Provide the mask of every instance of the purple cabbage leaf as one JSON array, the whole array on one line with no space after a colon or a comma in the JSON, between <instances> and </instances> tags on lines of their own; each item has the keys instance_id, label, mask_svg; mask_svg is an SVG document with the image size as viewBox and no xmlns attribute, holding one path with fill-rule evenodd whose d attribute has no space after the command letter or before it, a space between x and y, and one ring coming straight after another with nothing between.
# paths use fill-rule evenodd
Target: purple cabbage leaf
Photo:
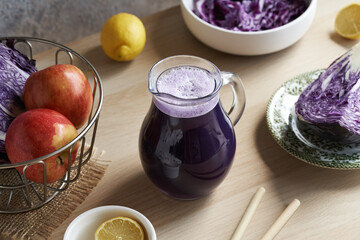
<instances>
[{"instance_id":1,"label":"purple cabbage leaf","mask_svg":"<svg viewBox=\"0 0 360 240\"><path fill-rule=\"evenodd\" d=\"M360 45L358 45L349 50L330 64L326 71L321 74L318 79L311 83L301 94L295 105L295 111L300 124L305 124L311 127L317 133L332 140L344 143L356 143L360 142Z\"/></svg>"},{"instance_id":2,"label":"purple cabbage leaf","mask_svg":"<svg viewBox=\"0 0 360 240\"><path fill-rule=\"evenodd\" d=\"M8 46L0 42L0 152L5 153L5 138L7 129L14 118L25 110L23 102L23 92L25 83L30 74L37 71L34 65L34 61L29 59L24 55L15 49Z\"/></svg>"}]
</instances>

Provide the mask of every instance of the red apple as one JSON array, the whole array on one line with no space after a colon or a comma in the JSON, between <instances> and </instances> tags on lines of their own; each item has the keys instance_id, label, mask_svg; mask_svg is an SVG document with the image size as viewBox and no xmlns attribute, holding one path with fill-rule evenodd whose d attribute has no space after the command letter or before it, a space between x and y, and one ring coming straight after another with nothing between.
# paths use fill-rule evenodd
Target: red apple
<instances>
[{"instance_id":1,"label":"red apple","mask_svg":"<svg viewBox=\"0 0 360 240\"><path fill-rule=\"evenodd\" d=\"M73 65L65 64L57 64L33 73L30 75L25 84L24 91L24 102L27 110L38 108L47 108L52 109L62 114L70 120L74 125L78 129L86 123L91 111L93 100L92 91L89 83L82 71Z\"/></svg>"},{"instance_id":2,"label":"red apple","mask_svg":"<svg viewBox=\"0 0 360 240\"><path fill-rule=\"evenodd\" d=\"M10 125L6 133L5 144L6 152L11 163L16 163L23 162L43 156L52 152L62 147L74 139L78 134L76 129L72 123L63 115L53 110L47 109L33 109L25 112L16 117ZM69 166L69 149L45 160L46 166L46 181L50 183L54 182L64 176ZM28 179L38 183L43 183L44 168L42 164L35 164L29 166L26 170L26 176ZM75 159L79 144L76 144L72 152L71 164ZM23 166L16 169L23 174Z\"/></svg>"}]
</instances>

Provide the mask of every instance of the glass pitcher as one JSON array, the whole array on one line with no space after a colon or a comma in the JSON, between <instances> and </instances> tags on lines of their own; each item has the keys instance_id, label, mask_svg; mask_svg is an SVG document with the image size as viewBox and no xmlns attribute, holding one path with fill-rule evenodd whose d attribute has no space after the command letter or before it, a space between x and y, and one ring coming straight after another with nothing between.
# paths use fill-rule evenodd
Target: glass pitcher
<instances>
[{"instance_id":1,"label":"glass pitcher","mask_svg":"<svg viewBox=\"0 0 360 240\"><path fill-rule=\"evenodd\" d=\"M216 66L203 58L185 55L179 55L166 58L155 64L149 72L149 91L153 96L151 105L142 125L139 138L139 147L141 162L147 176L161 191L175 198L182 199L195 199L209 194L222 182L228 173L232 164L236 147L236 140L233 127L239 120L245 108L245 93L240 78L235 74L228 72L220 72ZM228 113L225 112L219 100L219 91L224 84L230 84L233 94L233 103Z\"/></svg>"}]
</instances>

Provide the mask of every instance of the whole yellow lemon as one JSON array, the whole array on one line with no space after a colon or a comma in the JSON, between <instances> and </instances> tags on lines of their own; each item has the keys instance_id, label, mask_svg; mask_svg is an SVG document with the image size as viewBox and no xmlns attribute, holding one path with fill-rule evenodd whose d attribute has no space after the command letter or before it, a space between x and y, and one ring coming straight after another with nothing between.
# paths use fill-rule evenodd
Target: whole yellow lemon
<instances>
[{"instance_id":1,"label":"whole yellow lemon","mask_svg":"<svg viewBox=\"0 0 360 240\"><path fill-rule=\"evenodd\" d=\"M132 14L126 13L120 13L113 16L106 21L102 29L101 34L101 44L104 51L107 56L116 61L129 61L135 58L143 49L145 45L146 39L146 33L145 28L141 20L136 16Z\"/></svg>"}]
</instances>

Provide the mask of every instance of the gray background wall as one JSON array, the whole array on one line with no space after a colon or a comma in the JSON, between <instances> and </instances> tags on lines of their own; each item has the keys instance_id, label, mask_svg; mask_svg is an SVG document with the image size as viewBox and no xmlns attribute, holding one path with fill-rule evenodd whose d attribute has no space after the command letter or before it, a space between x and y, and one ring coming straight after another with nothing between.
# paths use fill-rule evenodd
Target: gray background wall
<instances>
[{"instance_id":1,"label":"gray background wall","mask_svg":"<svg viewBox=\"0 0 360 240\"><path fill-rule=\"evenodd\" d=\"M179 0L0 0L0 36L27 36L43 38L64 44L100 31L106 20L113 15L120 12L128 12L136 15L140 17L146 16L156 12L179 4Z\"/></svg>"}]
</instances>

